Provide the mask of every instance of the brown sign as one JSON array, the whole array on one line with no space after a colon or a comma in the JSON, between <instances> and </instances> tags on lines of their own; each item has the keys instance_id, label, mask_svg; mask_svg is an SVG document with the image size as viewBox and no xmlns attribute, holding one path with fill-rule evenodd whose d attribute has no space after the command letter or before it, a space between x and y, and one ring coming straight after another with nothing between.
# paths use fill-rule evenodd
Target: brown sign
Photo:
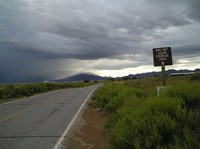
<instances>
[{"instance_id":1,"label":"brown sign","mask_svg":"<svg viewBox=\"0 0 200 149\"><path fill-rule=\"evenodd\" d=\"M161 48L155 48L154 47L153 52L154 66L162 66L162 62L163 64L164 65L170 65L174 64L172 62L172 58L171 47L163 47Z\"/></svg>"}]
</instances>

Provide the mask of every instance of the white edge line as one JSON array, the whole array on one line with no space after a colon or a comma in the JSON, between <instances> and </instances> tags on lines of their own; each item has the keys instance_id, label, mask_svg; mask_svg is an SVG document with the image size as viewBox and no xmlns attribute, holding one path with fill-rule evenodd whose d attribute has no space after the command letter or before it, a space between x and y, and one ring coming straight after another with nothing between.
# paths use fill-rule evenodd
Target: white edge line
<instances>
[{"instance_id":1,"label":"white edge line","mask_svg":"<svg viewBox=\"0 0 200 149\"><path fill-rule=\"evenodd\" d=\"M83 108L85 104L92 94L97 88L96 88L92 90L83 103L75 115L72 120L67 127L62 135L59 139L55 146L54 145L53 149L62 149L62 143L68 132L71 128L73 125L73 124L81 111Z\"/></svg>"}]
</instances>

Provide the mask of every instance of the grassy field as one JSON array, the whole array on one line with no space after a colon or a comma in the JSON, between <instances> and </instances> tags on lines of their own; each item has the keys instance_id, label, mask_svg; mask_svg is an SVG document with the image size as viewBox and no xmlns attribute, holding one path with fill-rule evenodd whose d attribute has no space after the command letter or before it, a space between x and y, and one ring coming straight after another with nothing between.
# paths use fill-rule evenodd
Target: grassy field
<instances>
[{"instance_id":1,"label":"grassy field","mask_svg":"<svg viewBox=\"0 0 200 149\"><path fill-rule=\"evenodd\" d=\"M1 84L0 87L0 103L2 103L18 99L24 97L26 97L41 93L43 93L54 90L69 88L80 87L88 86L94 83L86 83L78 82L74 82L72 83L40 83L22 84Z\"/></svg>"},{"instance_id":2,"label":"grassy field","mask_svg":"<svg viewBox=\"0 0 200 149\"><path fill-rule=\"evenodd\" d=\"M114 149L200 149L200 83L199 76L195 75L196 76L173 77L169 77L167 81L168 84L166 88L162 90L161 94L157 97L156 87L160 85L161 81L160 79L156 78L123 81L107 82L99 89L95 92L92 103L94 107L99 107L110 115L106 125L110 139L110 147Z\"/></svg>"}]
</instances>

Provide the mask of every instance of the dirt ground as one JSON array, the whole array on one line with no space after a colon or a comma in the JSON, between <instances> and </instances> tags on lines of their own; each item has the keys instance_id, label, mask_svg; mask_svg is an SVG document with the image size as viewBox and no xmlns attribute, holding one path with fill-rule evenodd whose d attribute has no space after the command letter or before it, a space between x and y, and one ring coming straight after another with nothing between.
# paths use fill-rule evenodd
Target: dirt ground
<instances>
[{"instance_id":1,"label":"dirt ground","mask_svg":"<svg viewBox=\"0 0 200 149\"><path fill-rule=\"evenodd\" d=\"M82 114L82 117L81 117L73 128L69 135L64 142L64 145L66 149L104 149L108 148L108 137L107 137L105 128L104 128L107 117L105 113L99 109L95 109L92 107L88 105L87 105Z\"/></svg>"}]
</instances>

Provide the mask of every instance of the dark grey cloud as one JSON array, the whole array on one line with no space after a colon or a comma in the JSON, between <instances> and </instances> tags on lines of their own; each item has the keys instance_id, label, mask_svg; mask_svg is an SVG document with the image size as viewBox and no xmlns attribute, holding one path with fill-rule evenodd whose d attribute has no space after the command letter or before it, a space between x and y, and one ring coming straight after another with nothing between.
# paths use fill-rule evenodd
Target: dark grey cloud
<instances>
[{"instance_id":1,"label":"dark grey cloud","mask_svg":"<svg viewBox=\"0 0 200 149\"><path fill-rule=\"evenodd\" d=\"M52 72L82 70L77 67L83 67L82 63L93 61L102 59L117 59L114 64L97 64L91 67L84 63L85 71L95 69L104 70L123 69L131 67L142 66L148 65L153 62L151 56L153 47L172 46L175 58L199 57L200 23L200 13L199 13L200 4L199 0L167 0L142 0L138 1L134 0L92 0L77 0L73 1L65 0L14 0L1 0L0 7L0 47L1 63L8 65L11 60L14 64L9 66L10 70L1 64L1 67L4 71L0 73L2 77L16 72L26 70L26 76L33 73L40 74L41 70L49 74L49 64L56 65L51 70ZM129 60L131 62L125 63L128 58L123 55L141 55L145 56ZM72 59L76 61L76 68L73 68ZM121 61L124 60L124 64L119 64L117 60ZM29 69L31 67L35 68L33 70ZM68 65L62 65L66 62ZM41 62L41 68L38 67Z\"/></svg>"},{"instance_id":2,"label":"dark grey cloud","mask_svg":"<svg viewBox=\"0 0 200 149\"><path fill-rule=\"evenodd\" d=\"M200 1L196 0L189 0L191 1L185 0L181 0L183 1L177 0L170 0L166 1L162 0L152 0L151 2L155 3L155 5L159 5L166 9L172 10L171 9L172 7L175 13L176 11L176 14L179 14L185 17L188 17L188 19L191 19L199 22L200 20L200 14L198 13L197 13L199 9L200 5Z\"/></svg>"},{"instance_id":3,"label":"dark grey cloud","mask_svg":"<svg viewBox=\"0 0 200 149\"><path fill-rule=\"evenodd\" d=\"M183 43L183 45L175 47L174 48L173 53L175 54L173 54L176 59L181 58L189 58L193 57L199 59L200 53L200 45L184 45Z\"/></svg>"}]
</instances>

